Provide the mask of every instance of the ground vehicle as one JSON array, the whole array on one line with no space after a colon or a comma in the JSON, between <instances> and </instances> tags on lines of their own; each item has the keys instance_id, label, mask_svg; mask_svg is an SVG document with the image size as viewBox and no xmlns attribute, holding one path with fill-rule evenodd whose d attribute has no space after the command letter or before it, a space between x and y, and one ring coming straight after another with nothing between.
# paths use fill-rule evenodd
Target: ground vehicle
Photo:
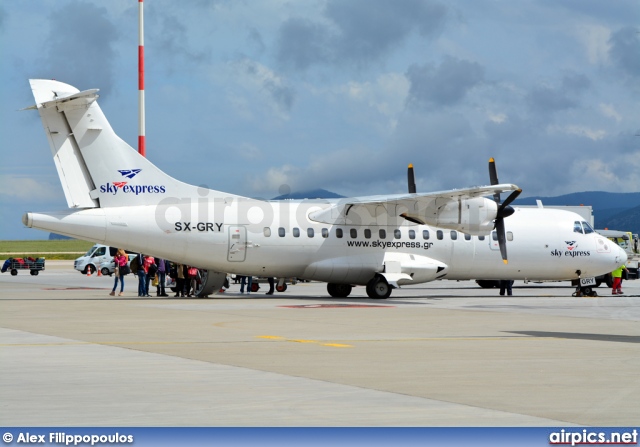
<instances>
[{"instance_id":1,"label":"ground vehicle","mask_svg":"<svg viewBox=\"0 0 640 447\"><path fill-rule=\"evenodd\" d=\"M91 274L97 271L98 267L101 267L103 263L112 261L117 251L117 247L111 247L100 244L96 244L88 250L86 254L74 260L74 268L84 274ZM106 274L110 274L108 271Z\"/></svg>"},{"instance_id":2,"label":"ground vehicle","mask_svg":"<svg viewBox=\"0 0 640 447\"><path fill-rule=\"evenodd\" d=\"M11 258L6 261L2 268L2 272L9 270L12 276L16 276L18 274L18 270L29 270L32 276L37 276L40 271L45 269L45 258L40 257L36 259L32 258Z\"/></svg>"},{"instance_id":3,"label":"ground vehicle","mask_svg":"<svg viewBox=\"0 0 640 447\"><path fill-rule=\"evenodd\" d=\"M118 249L115 247L111 247L101 244L97 244L88 250L86 254L78 258L74 262L74 268L84 274L92 274L100 269L100 273L104 275L112 275L115 269L113 259ZM125 250L129 257L129 263L132 258L132 253L127 250Z\"/></svg>"},{"instance_id":4,"label":"ground vehicle","mask_svg":"<svg viewBox=\"0 0 640 447\"><path fill-rule=\"evenodd\" d=\"M595 230L600 234L606 237L614 242L623 249L624 249L628 257L626 264L628 271L628 279L639 279L639 271L638 271L640 260L640 255L634 251L634 237L631 232L603 229L605 230Z\"/></svg>"}]
</instances>

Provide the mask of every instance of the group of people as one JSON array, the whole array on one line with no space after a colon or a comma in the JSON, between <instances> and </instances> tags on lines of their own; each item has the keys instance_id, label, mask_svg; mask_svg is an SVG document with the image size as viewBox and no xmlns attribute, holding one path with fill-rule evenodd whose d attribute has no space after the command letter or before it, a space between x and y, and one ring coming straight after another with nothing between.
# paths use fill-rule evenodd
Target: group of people
<instances>
[{"instance_id":1,"label":"group of people","mask_svg":"<svg viewBox=\"0 0 640 447\"><path fill-rule=\"evenodd\" d=\"M246 293L249 294L251 293L253 285L253 276L245 276L237 275L235 281L236 283L240 282L240 293L245 293L245 284L246 286ZM269 290L265 295L273 295L275 288L275 281L273 277L266 277L269 284Z\"/></svg>"},{"instance_id":2,"label":"group of people","mask_svg":"<svg viewBox=\"0 0 640 447\"><path fill-rule=\"evenodd\" d=\"M115 278L113 288L109 295L114 297L119 282L120 284L120 291L117 296L124 296L124 276L132 273L138 277L138 297L151 297L148 287L155 285L157 297L168 297L165 288L167 274L176 281L176 292L174 297L190 297L196 294L198 279L198 272L197 268L142 254L138 254L128 264L128 257L124 249L119 249L114 257L115 271Z\"/></svg>"}]
</instances>

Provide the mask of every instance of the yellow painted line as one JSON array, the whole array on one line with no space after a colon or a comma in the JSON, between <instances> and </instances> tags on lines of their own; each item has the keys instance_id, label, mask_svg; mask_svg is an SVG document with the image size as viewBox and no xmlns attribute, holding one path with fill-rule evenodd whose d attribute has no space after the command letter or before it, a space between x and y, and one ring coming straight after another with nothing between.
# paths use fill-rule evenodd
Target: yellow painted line
<instances>
[{"instance_id":1,"label":"yellow painted line","mask_svg":"<svg viewBox=\"0 0 640 447\"><path fill-rule=\"evenodd\" d=\"M258 338L278 340L289 342L303 343L316 344L323 346L342 348L353 347L352 345L336 343L325 343L318 341L314 340L294 339L288 339L284 337L276 336L255 336Z\"/></svg>"}]
</instances>

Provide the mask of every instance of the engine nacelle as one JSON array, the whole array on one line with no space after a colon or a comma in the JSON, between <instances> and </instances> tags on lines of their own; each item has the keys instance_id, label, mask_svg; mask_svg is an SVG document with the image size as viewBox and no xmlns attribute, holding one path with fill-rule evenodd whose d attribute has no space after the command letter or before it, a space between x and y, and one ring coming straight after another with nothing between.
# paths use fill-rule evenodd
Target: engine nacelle
<instances>
[{"instance_id":1,"label":"engine nacelle","mask_svg":"<svg viewBox=\"0 0 640 447\"><path fill-rule=\"evenodd\" d=\"M497 215L497 211L498 207L495 201L481 197L463 199L459 198L438 198L428 203L426 207L419 210L404 213L403 216L409 220L441 228L454 230L473 235L485 235L490 233L494 228L494 221Z\"/></svg>"}]
</instances>

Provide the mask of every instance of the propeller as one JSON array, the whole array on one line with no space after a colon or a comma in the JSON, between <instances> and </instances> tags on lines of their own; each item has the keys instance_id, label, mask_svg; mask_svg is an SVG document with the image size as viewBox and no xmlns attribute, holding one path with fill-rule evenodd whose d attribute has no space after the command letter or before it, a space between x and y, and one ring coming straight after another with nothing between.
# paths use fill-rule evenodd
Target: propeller
<instances>
[{"instance_id":1,"label":"propeller","mask_svg":"<svg viewBox=\"0 0 640 447\"><path fill-rule=\"evenodd\" d=\"M411 193L416 193L416 187L414 173L413 165L409 163L408 168L408 173L407 171L408 179L408 192Z\"/></svg>"},{"instance_id":2,"label":"propeller","mask_svg":"<svg viewBox=\"0 0 640 447\"><path fill-rule=\"evenodd\" d=\"M523 190L519 189L512 192L502 204L501 201L500 194L497 190L493 196L494 200L498 206L495 222L495 229L497 234L500 251L504 264L508 263L505 231L504 218L510 216L514 213L514 209L510 205L520 194ZM490 158L489 163L489 173L491 185L495 185L499 184L494 158Z\"/></svg>"}]
</instances>

